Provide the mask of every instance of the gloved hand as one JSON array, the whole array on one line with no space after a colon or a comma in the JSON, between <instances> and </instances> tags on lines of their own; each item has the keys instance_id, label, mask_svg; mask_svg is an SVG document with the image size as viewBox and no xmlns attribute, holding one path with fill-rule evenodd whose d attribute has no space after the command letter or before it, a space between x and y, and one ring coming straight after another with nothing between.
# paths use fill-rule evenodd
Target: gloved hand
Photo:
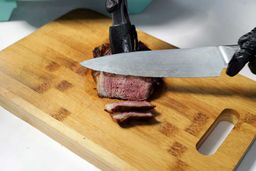
<instances>
[{"instance_id":1,"label":"gloved hand","mask_svg":"<svg viewBox=\"0 0 256 171\"><path fill-rule=\"evenodd\" d=\"M252 73L256 74L256 26L252 31L244 35L239 39L238 44L240 46L240 50L234 54L231 60L228 65L227 72L226 70L227 75L232 76L234 76L239 73L242 68L248 63L248 65Z\"/></svg>"}]
</instances>

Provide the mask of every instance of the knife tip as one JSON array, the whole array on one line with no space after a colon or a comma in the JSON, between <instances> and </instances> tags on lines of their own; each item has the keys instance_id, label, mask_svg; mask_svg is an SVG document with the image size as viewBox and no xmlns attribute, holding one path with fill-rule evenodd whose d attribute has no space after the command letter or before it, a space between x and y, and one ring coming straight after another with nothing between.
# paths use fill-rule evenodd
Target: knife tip
<instances>
[{"instance_id":1,"label":"knife tip","mask_svg":"<svg viewBox=\"0 0 256 171\"><path fill-rule=\"evenodd\" d=\"M90 65L88 64L88 60L87 60L80 62L80 65L87 68L90 68Z\"/></svg>"}]
</instances>

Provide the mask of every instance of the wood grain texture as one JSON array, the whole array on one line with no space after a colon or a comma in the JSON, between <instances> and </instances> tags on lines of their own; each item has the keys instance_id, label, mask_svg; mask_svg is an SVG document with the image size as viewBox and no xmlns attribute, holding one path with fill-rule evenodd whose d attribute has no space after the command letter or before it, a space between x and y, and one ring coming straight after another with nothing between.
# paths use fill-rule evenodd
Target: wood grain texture
<instances>
[{"instance_id":1,"label":"wood grain texture","mask_svg":"<svg viewBox=\"0 0 256 171\"><path fill-rule=\"evenodd\" d=\"M150 101L156 106L156 120L144 122L138 121L121 127L112 121L110 117L104 110L104 104L118 100L102 99L98 97L95 88L95 84L88 70L80 66L79 62L92 57L92 49L108 40L108 28L112 22L107 18L89 10L75 10L57 20L45 25L37 31L4 50L0 54L0 104L4 107L35 127L39 129L54 139L103 170L225 170L229 171L234 168L255 136L256 130L256 83L240 75L230 79L223 72L221 77L215 78L197 78L189 79L169 78L164 80L165 84L162 89L157 91ZM197 151L196 146L201 138L214 122L221 112L227 108L231 108L239 114L235 127L226 140L214 155L204 156ZM139 32L139 39L146 43L151 49L166 49L175 47L144 33Z\"/></svg>"}]
</instances>

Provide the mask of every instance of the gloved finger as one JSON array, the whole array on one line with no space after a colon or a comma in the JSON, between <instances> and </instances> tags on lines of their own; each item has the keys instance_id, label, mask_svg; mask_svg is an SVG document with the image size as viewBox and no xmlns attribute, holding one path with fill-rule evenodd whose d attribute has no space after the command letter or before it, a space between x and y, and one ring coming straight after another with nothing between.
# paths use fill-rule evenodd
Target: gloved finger
<instances>
[{"instance_id":1,"label":"gloved finger","mask_svg":"<svg viewBox=\"0 0 256 171\"><path fill-rule=\"evenodd\" d=\"M256 35L256 26L253 30L239 38L238 43L241 47L243 44L244 43L247 41L249 41L251 38L256 37L255 33Z\"/></svg>"},{"instance_id":2,"label":"gloved finger","mask_svg":"<svg viewBox=\"0 0 256 171\"><path fill-rule=\"evenodd\" d=\"M242 69L250 60L250 59L252 56L249 52L243 49L241 49L241 50L235 53L232 58L228 65L226 72L226 74L230 76L234 76L239 73Z\"/></svg>"},{"instance_id":3,"label":"gloved finger","mask_svg":"<svg viewBox=\"0 0 256 171\"><path fill-rule=\"evenodd\" d=\"M248 33L239 38L238 43L238 45L242 46L243 43L249 40L251 33L251 32Z\"/></svg>"},{"instance_id":4,"label":"gloved finger","mask_svg":"<svg viewBox=\"0 0 256 171\"><path fill-rule=\"evenodd\" d=\"M248 65L250 69L253 74L256 74L256 58L252 61L250 61Z\"/></svg>"},{"instance_id":5,"label":"gloved finger","mask_svg":"<svg viewBox=\"0 0 256 171\"><path fill-rule=\"evenodd\" d=\"M255 36L250 38L249 40L245 42L240 46L242 48L240 49L245 49L247 51L252 54L256 54L256 34Z\"/></svg>"}]
</instances>

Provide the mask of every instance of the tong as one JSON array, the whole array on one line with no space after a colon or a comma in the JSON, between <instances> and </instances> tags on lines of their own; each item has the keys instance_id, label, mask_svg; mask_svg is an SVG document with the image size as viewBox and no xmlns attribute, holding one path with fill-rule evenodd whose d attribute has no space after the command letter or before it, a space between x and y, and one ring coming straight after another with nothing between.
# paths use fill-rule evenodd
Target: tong
<instances>
[{"instance_id":1,"label":"tong","mask_svg":"<svg viewBox=\"0 0 256 171\"><path fill-rule=\"evenodd\" d=\"M137 50L138 46L138 42L136 28L135 26L131 24L129 17L128 11L127 0L106 0L106 7L107 11L111 14L112 18L112 25L109 29L109 34L110 46L113 54L122 53L132 52Z\"/></svg>"}]
</instances>

